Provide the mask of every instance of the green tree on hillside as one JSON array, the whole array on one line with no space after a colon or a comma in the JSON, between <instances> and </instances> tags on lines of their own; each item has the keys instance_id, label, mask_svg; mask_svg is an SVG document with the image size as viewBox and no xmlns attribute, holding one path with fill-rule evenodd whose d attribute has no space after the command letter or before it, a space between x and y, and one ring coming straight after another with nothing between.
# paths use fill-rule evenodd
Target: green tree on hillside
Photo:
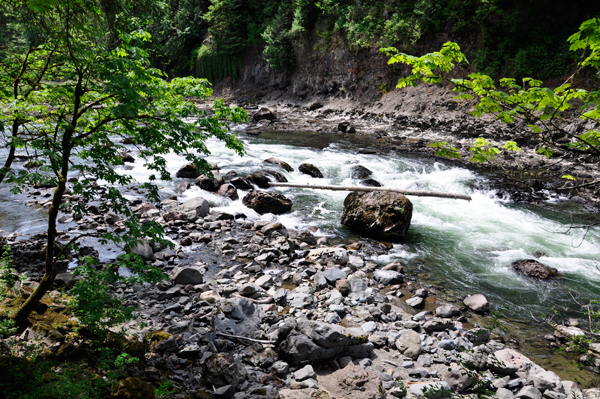
<instances>
[{"instance_id":1,"label":"green tree on hillside","mask_svg":"<svg viewBox=\"0 0 600 399\"><path fill-rule=\"evenodd\" d=\"M119 172L116 167L123 164L124 147L118 143L118 138L126 138L137 145L141 159L152 173L149 183L142 185L151 200L158 200L158 190L152 181L170 179L164 155L171 153L181 154L204 171L209 168L202 155L209 153L203 141L212 136L222 139L228 147L239 153L243 152L242 144L235 135L230 134L227 122L246 119L246 113L238 108L229 108L221 100L214 101L211 115L200 110L186 98L192 96L206 99L211 93L207 80L183 78L168 81L166 75L159 70L149 67L148 54L142 46L151 39L147 32L120 33L115 43L109 43L106 20L101 7L102 0L13 0L3 3L0 10L14 29L12 36L3 42L0 72L0 116L6 145L10 150L21 149L36 157L39 167L36 173L14 168L9 161L4 168L5 182L19 188L44 181L55 186L48 218L47 241L44 276L39 284L13 317L21 325L51 286L56 274L55 265L65 250L58 246L56 225L59 209L72 206L75 212L84 214L88 211L84 205L63 203L69 177L76 175L71 188L72 194L87 200L100 200L102 212L111 211L124 217L125 232L109 231L99 235L100 242L113 241L124 247L133 247L143 236L161 240L163 232L161 226L155 223L140 224L118 188L133 182L133 177ZM160 271L143 263L134 255L119 257L119 263L133 270L133 281L155 281L163 276ZM76 243L76 238L65 245L67 249ZM86 273L93 273L93 268L86 268Z\"/></svg>"},{"instance_id":2,"label":"green tree on hillside","mask_svg":"<svg viewBox=\"0 0 600 399\"><path fill-rule=\"evenodd\" d=\"M553 89L544 86L542 81L524 77L522 85L518 85L514 78L501 78L499 88L490 76L479 73L470 74L467 78L451 78L451 73L455 66L467 62L457 43L447 42L440 51L418 57L402 53L394 48L385 48L381 50L391 57L389 63L405 63L413 69L410 75L400 79L397 87L415 86L422 82L429 84L449 83L460 99L475 101L474 109L471 114L477 117L488 114L505 123L517 121L525 123L531 132L540 138L542 145L537 151L550 157L554 151L560 150L600 160L600 132L586 124L581 124L581 130L574 130L568 127L573 121L564 118L566 112L571 117L575 117L584 122L600 122L600 90L589 90L573 87L572 83L576 75L586 68L600 69L600 19L591 19L582 23L578 32L569 37L570 49L574 51L584 51L578 66L578 70L561 85ZM484 161L492 158L500 151L481 137L473 145L470 150L473 154L472 161ZM454 148L447 148L444 143L436 143L439 155L460 157L460 153ZM508 142L504 148L517 150L515 142ZM599 181L593 181L584 185L596 185Z\"/></svg>"}]
</instances>

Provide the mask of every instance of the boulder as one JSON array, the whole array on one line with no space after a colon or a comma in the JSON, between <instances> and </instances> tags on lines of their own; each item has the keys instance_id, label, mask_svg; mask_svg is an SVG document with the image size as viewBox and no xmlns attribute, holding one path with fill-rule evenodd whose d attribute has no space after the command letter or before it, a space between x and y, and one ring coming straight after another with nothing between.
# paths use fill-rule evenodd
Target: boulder
<instances>
[{"instance_id":1,"label":"boulder","mask_svg":"<svg viewBox=\"0 0 600 399\"><path fill-rule=\"evenodd\" d=\"M403 276L399 272L391 270L376 270L373 274L373 279L379 283L384 285L399 284L403 282Z\"/></svg>"},{"instance_id":2,"label":"boulder","mask_svg":"<svg viewBox=\"0 0 600 399\"><path fill-rule=\"evenodd\" d=\"M487 299L484 295L480 294L475 294L465 298L463 302L465 306L466 306L475 312L479 313L483 313L489 311L489 303Z\"/></svg>"},{"instance_id":3,"label":"boulder","mask_svg":"<svg viewBox=\"0 0 600 399\"><path fill-rule=\"evenodd\" d=\"M333 268L329 269L326 269L323 273L324 278L326 279L329 284L333 285L337 282L335 281L343 280L347 277L345 272L337 268Z\"/></svg>"},{"instance_id":4,"label":"boulder","mask_svg":"<svg viewBox=\"0 0 600 399\"><path fill-rule=\"evenodd\" d=\"M257 122L261 120L266 120L273 121L277 119L276 115L269 109L265 107L263 107L253 115L253 122Z\"/></svg>"},{"instance_id":5,"label":"boulder","mask_svg":"<svg viewBox=\"0 0 600 399\"><path fill-rule=\"evenodd\" d=\"M300 172L311 176L311 177L318 178L322 178L324 177L322 173L315 165L307 163L304 163L299 166L299 170Z\"/></svg>"},{"instance_id":6,"label":"boulder","mask_svg":"<svg viewBox=\"0 0 600 399\"><path fill-rule=\"evenodd\" d=\"M451 363L449 367L444 369L441 374L441 380L447 382L451 390L460 393L464 392L468 388L474 384L474 380L462 367L455 363Z\"/></svg>"},{"instance_id":7,"label":"boulder","mask_svg":"<svg viewBox=\"0 0 600 399\"><path fill-rule=\"evenodd\" d=\"M217 314L214 317L214 323L215 331L233 335L243 336L252 338L255 332L260 329L260 324L265 314L261 306L245 298L234 297L220 304Z\"/></svg>"},{"instance_id":8,"label":"boulder","mask_svg":"<svg viewBox=\"0 0 600 399\"><path fill-rule=\"evenodd\" d=\"M230 184L231 184L238 189L243 190L249 190L253 188L253 187L249 180L245 178L241 177L236 177L230 180Z\"/></svg>"},{"instance_id":9,"label":"boulder","mask_svg":"<svg viewBox=\"0 0 600 399\"><path fill-rule=\"evenodd\" d=\"M271 213L276 214L281 214L290 210L292 206L292 201L281 194L277 193L260 191L249 192L242 200L242 203L249 208L250 208L261 214Z\"/></svg>"},{"instance_id":10,"label":"boulder","mask_svg":"<svg viewBox=\"0 0 600 399\"><path fill-rule=\"evenodd\" d=\"M253 181L258 187L263 188L269 188L269 182L274 180L280 182L286 182L288 181L282 173L276 171L270 170L266 170L262 171L257 171L253 172L251 176Z\"/></svg>"},{"instance_id":11,"label":"boulder","mask_svg":"<svg viewBox=\"0 0 600 399\"><path fill-rule=\"evenodd\" d=\"M223 387L229 385L236 387L242 383L245 379L247 374L246 369L242 363L234 357L232 353L226 353L219 353L208 357L202 365L202 376L207 386L213 386L217 388Z\"/></svg>"},{"instance_id":12,"label":"boulder","mask_svg":"<svg viewBox=\"0 0 600 399\"><path fill-rule=\"evenodd\" d=\"M235 200L239 199L238 193L236 188L233 184L225 183L227 184L222 184L216 192L216 194L217 194L224 197L229 198L235 201Z\"/></svg>"},{"instance_id":13,"label":"boulder","mask_svg":"<svg viewBox=\"0 0 600 399\"><path fill-rule=\"evenodd\" d=\"M270 157L270 158L264 160L264 162L274 165L280 166L280 167L289 172L290 172L294 171L293 167L292 167L286 162L274 157Z\"/></svg>"},{"instance_id":14,"label":"boulder","mask_svg":"<svg viewBox=\"0 0 600 399\"><path fill-rule=\"evenodd\" d=\"M559 276L557 269L549 267L535 260L529 259L523 260L518 260L511 263L510 267L514 269L517 273L522 274L538 279L548 279Z\"/></svg>"},{"instance_id":15,"label":"boulder","mask_svg":"<svg viewBox=\"0 0 600 399\"><path fill-rule=\"evenodd\" d=\"M176 173L176 177L179 178L192 178L194 179L200 176L200 171L199 173L197 166L192 163L188 163L180 168Z\"/></svg>"},{"instance_id":16,"label":"boulder","mask_svg":"<svg viewBox=\"0 0 600 399\"><path fill-rule=\"evenodd\" d=\"M343 352L349 353L357 356L362 354L366 355L373 350L374 346L367 340L366 333L361 328L347 328L334 324L304 319L297 320L297 328L284 339L279 346L279 353L281 357L291 365L298 365L307 362L311 362L333 358Z\"/></svg>"},{"instance_id":17,"label":"boulder","mask_svg":"<svg viewBox=\"0 0 600 399\"><path fill-rule=\"evenodd\" d=\"M450 397L450 387L448 383L444 381L437 381L435 382L429 382L415 383L410 385L409 392L413 395L418 398L437 399L446 397Z\"/></svg>"},{"instance_id":18,"label":"boulder","mask_svg":"<svg viewBox=\"0 0 600 399\"><path fill-rule=\"evenodd\" d=\"M184 211L195 211L197 217L204 217L208 215L209 211L209 202L202 197L195 197L188 200L181 205L181 209Z\"/></svg>"},{"instance_id":19,"label":"boulder","mask_svg":"<svg viewBox=\"0 0 600 399\"><path fill-rule=\"evenodd\" d=\"M332 262L339 265L344 265L348 262L349 258L347 251L343 248L330 247L326 248L319 248L311 250L306 257L307 260L313 263L322 263L326 264L331 261Z\"/></svg>"},{"instance_id":20,"label":"boulder","mask_svg":"<svg viewBox=\"0 0 600 399\"><path fill-rule=\"evenodd\" d=\"M195 184L202 189L207 191L214 192L220 187L220 185L224 183L224 180L222 176L219 171L215 170L211 170L212 177L205 175L201 175L196 178Z\"/></svg>"},{"instance_id":21,"label":"boulder","mask_svg":"<svg viewBox=\"0 0 600 399\"><path fill-rule=\"evenodd\" d=\"M313 111L323 107L323 104L319 101L315 101L309 105L308 108L311 111Z\"/></svg>"},{"instance_id":22,"label":"boulder","mask_svg":"<svg viewBox=\"0 0 600 399\"><path fill-rule=\"evenodd\" d=\"M456 306L450 305L445 305L443 306L439 306L436 310L435 315L444 318L449 318L460 315L460 311Z\"/></svg>"},{"instance_id":23,"label":"boulder","mask_svg":"<svg viewBox=\"0 0 600 399\"><path fill-rule=\"evenodd\" d=\"M346 198L344 202L344 207L341 219L341 223L348 226L352 230L368 237L386 241L404 241L409 228L412 216L412 203L403 195L399 193L389 192L352 192Z\"/></svg>"},{"instance_id":24,"label":"boulder","mask_svg":"<svg viewBox=\"0 0 600 399\"><path fill-rule=\"evenodd\" d=\"M351 172L351 177L354 179L365 179L372 175L373 172L367 168L361 165L357 165L352 167Z\"/></svg>"},{"instance_id":25,"label":"boulder","mask_svg":"<svg viewBox=\"0 0 600 399\"><path fill-rule=\"evenodd\" d=\"M537 390L544 391L548 389L561 393L564 391L560 378L553 372L544 369L525 356L510 348L506 348L495 352L488 357L488 367L493 371L503 374L509 375L516 372L523 373L524 377L532 381Z\"/></svg>"},{"instance_id":26,"label":"boulder","mask_svg":"<svg viewBox=\"0 0 600 399\"><path fill-rule=\"evenodd\" d=\"M421 352L421 344L420 335L416 332L412 330L405 330L401 332L401 336L396 339L395 344L396 347L404 356L412 358L414 360L418 358Z\"/></svg>"},{"instance_id":27,"label":"boulder","mask_svg":"<svg viewBox=\"0 0 600 399\"><path fill-rule=\"evenodd\" d=\"M202 284L203 280L203 275L205 271L201 268L188 266L176 266L173 271L170 278L175 284L186 285L190 284L193 285Z\"/></svg>"},{"instance_id":28,"label":"boulder","mask_svg":"<svg viewBox=\"0 0 600 399\"><path fill-rule=\"evenodd\" d=\"M424 306L425 302L424 298L423 298L419 296L413 296L405 301L407 305L412 307L415 308L421 308Z\"/></svg>"}]
</instances>

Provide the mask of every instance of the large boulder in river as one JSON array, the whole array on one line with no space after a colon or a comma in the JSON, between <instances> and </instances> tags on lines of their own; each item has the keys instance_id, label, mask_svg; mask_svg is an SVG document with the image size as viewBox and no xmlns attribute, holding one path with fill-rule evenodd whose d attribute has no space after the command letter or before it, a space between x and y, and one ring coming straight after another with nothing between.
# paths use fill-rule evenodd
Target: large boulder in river
<instances>
[{"instance_id":1,"label":"large boulder in river","mask_svg":"<svg viewBox=\"0 0 600 399\"><path fill-rule=\"evenodd\" d=\"M248 193L242 200L242 203L246 206L254 210L260 214L270 213L277 214L281 214L290 210L292 206L292 201L281 194L261 191L256 191Z\"/></svg>"},{"instance_id":2,"label":"large boulder in river","mask_svg":"<svg viewBox=\"0 0 600 399\"><path fill-rule=\"evenodd\" d=\"M288 181L282 173L276 171L270 170L266 170L262 171L257 171L253 172L251 176L253 181L258 187L263 188L269 188L269 182L274 180L280 182L286 182Z\"/></svg>"},{"instance_id":3,"label":"large boulder in river","mask_svg":"<svg viewBox=\"0 0 600 399\"><path fill-rule=\"evenodd\" d=\"M312 177L317 178L322 178L324 177L322 173L315 165L307 163L304 163L299 166L299 171Z\"/></svg>"},{"instance_id":4,"label":"large boulder in river","mask_svg":"<svg viewBox=\"0 0 600 399\"><path fill-rule=\"evenodd\" d=\"M352 230L367 237L388 241L404 241L410 225L413 207L411 202L402 194L393 192L352 192L346 198L344 202L344 207L341 219L341 223L347 226Z\"/></svg>"},{"instance_id":5,"label":"large boulder in river","mask_svg":"<svg viewBox=\"0 0 600 399\"><path fill-rule=\"evenodd\" d=\"M549 267L535 260L529 259L523 260L518 260L511 263L510 266L512 268L517 272L534 278L541 279L547 279L559 276L557 269Z\"/></svg>"},{"instance_id":6,"label":"large boulder in river","mask_svg":"<svg viewBox=\"0 0 600 399\"><path fill-rule=\"evenodd\" d=\"M208 191L213 192L217 191L220 186L225 182L222 176L219 171L215 170L211 170L212 177L205 175L201 175L196 178L195 184L202 189Z\"/></svg>"},{"instance_id":7,"label":"large boulder in river","mask_svg":"<svg viewBox=\"0 0 600 399\"><path fill-rule=\"evenodd\" d=\"M372 171L369 169L361 165L357 165L352 167L351 172L351 177L354 179L364 179L372 175Z\"/></svg>"},{"instance_id":8,"label":"large boulder in river","mask_svg":"<svg viewBox=\"0 0 600 399\"><path fill-rule=\"evenodd\" d=\"M192 163L188 163L180 168L176 173L176 177L179 178L192 178L194 179L201 175L197 167Z\"/></svg>"},{"instance_id":9,"label":"large boulder in river","mask_svg":"<svg viewBox=\"0 0 600 399\"><path fill-rule=\"evenodd\" d=\"M235 186L231 184L227 183L220 186L216 193L217 194L224 197L229 198L235 201L239 198L237 190Z\"/></svg>"}]
</instances>

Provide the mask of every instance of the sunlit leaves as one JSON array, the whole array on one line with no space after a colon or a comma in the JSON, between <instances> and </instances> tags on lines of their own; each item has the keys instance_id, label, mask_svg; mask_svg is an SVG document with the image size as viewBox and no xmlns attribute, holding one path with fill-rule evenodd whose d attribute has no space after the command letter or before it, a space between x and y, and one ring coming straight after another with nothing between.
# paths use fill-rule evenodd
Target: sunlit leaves
<instances>
[{"instance_id":1,"label":"sunlit leaves","mask_svg":"<svg viewBox=\"0 0 600 399\"><path fill-rule=\"evenodd\" d=\"M462 158L460 152L454 146L449 146L447 142L437 142L430 144L430 148L437 148L435 155L450 158Z\"/></svg>"}]
</instances>

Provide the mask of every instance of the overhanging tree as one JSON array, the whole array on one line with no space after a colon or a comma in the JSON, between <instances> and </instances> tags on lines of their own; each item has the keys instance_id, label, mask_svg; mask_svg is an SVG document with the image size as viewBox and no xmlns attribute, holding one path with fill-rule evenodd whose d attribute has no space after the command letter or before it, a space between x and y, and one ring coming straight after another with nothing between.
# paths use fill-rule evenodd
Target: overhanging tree
<instances>
[{"instance_id":1,"label":"overhanging tree","mask_svg":"<svg viewBox=\"0 0 600 399\"><path fill-rule=\"evenodd\" d=\"M540 138L542 145L537 152L551 157L555 151L560 150L577 154L592 160L600 158L600 132L593 128L582 126L582 131L575 131L568 127L574 117L584 121L600 122L600 90L588 90L571 86L575 76L587 68L600 70L600 19L595 18L583 22L578 32L569 38L570 50L583 52L577 70L563 84L555 88L543 87L542 81L524 77L520 86L513 78L500 79L500 87L490 76L477 73L470 74L467 78L452 78L451 74L455 67L467 61L458 44L451 42L445 43L440 51L418 57L405 54L392 47L380 50L390 56L388 64L403 63L412 67L411 75L400 79L397 87L416 86L421 82L428 84L449 83L459 99L475 101L472 116L492 115L504 123L519 122L525 123L531 132ZM475 141L470 149L472 156L471 160L477 162L490 160L501 151L487 140L480 138ZM461 157L459 151L444 142L431 144L439 150L435 154L450 157ZM503 147L510 150L519 150L515 142L509 141ZM592 181L572 188L599 184L600 181ZM574 180L573 176L566 175L565 178ZM568 113L569 118L563 117Z\"/></svg>"},{"instance_id":2,"label":"overhanging tree","mask_svg":"<svg viewBox=\"0 0 600 399\"><path fill-rule=\"evenodd\" d=\"M0 112L4 127L6 145L10 149L9 158L3 171L5 181L17 189L46 180L55 186L49 211L44 275L39 285L12 317L21 325L51 286L56 275L55 264L65 251L57 246L57 218L63 202L69 176L77 173L78 179L72 183L71 192L85 200L101 199L101 210L123 215L126 232L109 231L98 236L101 243L112 241L126 247L134 246L142 237L162 239L162 227L155 223L140 224L118 188L134 181L132 176L118 172L115 167L123 164L122 154L123 148L117 139L125 138L137 144L140 158L145 159L145 166L153 172L148 183L142 185L151 200L158 200L158 189L152 182L158 179L171 180L164 155L171 153L180 154L203 170L208 170L208 163L201 156L209 153L204 143L208 137L215 136L237 153L243 153L242 143L230 132L227 122L244 120L247 114L240 108L229 108L220 100L214 101L212 113L201 111L186 98L190 96L206 99L212 92L207 81L201 79L181 78L169 81L161 71L149 67L148 56L142 45L150 39L149 33L141 31L120 35L117 43L109 43L101 0L46 0L28 1L16 0L3 4L2 12L12 16L16 32L2 49L7 67L0 70ZM122 256L118 261L133 270L136 281L155 281L163 275L155 268L146 265L134 256ZM11 159L18 148L35 155L40 169L32 172L11 168ZM73 204L73 211L85 214L87 209L81 204ZM76 243L76 238L67 243L66 248Z\"/></svg>"}]
</instances>

